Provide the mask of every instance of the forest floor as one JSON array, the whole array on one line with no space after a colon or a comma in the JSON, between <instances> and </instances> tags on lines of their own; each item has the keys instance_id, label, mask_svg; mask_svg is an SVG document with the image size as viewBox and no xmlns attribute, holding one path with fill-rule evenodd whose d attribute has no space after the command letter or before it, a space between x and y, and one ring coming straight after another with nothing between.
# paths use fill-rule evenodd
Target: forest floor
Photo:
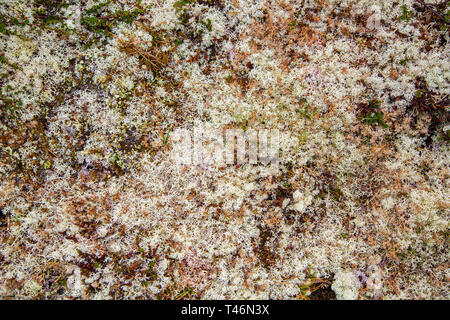
<instances>
[{"instance_id":1,"label":"forest floor","mask_svg":"<svg viewBox=\"0 0 450 320\"><path fill-rule=\"evenodd\" d=\"M176 0L0 0L0 299L448 299L449 293L449 64L449 1L411 0ZM222 157L221 145L200 141L204 156L197 159L199 131L207 138L219 132L220 140L233 131L249 145L243 152L231 150L229 161L205 161L211 153ZM265 133L276 152L261 156ZM257 137L258 156L253 159L250 149L252 133ZM189 140L178 140L180 131L191 133ZM276 159L276 169L266 162Z\"/></svg>"}]
</instances>

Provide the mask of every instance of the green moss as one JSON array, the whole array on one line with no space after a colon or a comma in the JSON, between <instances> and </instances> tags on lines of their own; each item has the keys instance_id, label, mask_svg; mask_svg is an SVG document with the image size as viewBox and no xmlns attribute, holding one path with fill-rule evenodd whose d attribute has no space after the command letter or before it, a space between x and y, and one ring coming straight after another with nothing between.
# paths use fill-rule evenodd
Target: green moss
<instances>
[{"instance_id":1,"label":"green moss","mask_svg":"<svg viewBox=\"0 0 450 320\"><path fill-rule=\"evenodd\" d=\"M81 19L81 24L90 31L98 34L102 34L106 36L110 35L113 28L118 24L122 22L128 24L133 23L138 17L146 12L146 10L140 7L131 11L117 10L114 12L108 11L108 6L111 1L109 0L89 8L82 14ZM136 4L139 6L140 1Z\"/></svg>"},{"instance_id":2,"label":"green moss","mask_svg":"<svg viewBox=\"0 0 450 320\"><path fill-rule=\"evenodd\" d=\"M0 33L8 36L12 34L16 34L17 33L10 30L8 29L13 26L19 27L23 27L29 24L29 20L27 19L23 20L19 20L19 19L13 16L8 16L0 14Z\"/></svg>"},{"instance_id":3,"label":"green moss","mask_svg":"<svg viewBox=\"0 0 450 320\"><path fill-rule=\"evenodd\" d=\"M2 94L0 92L0 99L2 106L0 113L0 119L12 120L17 119L18 113L18 112L21 108L23 104L21 100L15 100L11 98L6 97Z\"/></svg>"},{"instance_id":4,"label":"green moss","mask_svg":"<svg viewBox=\"0 0 450 320\"><path fill-rule=\"evenodd\" d=\"M0 33L7 35L9 35L9 32L5 23L5 21L1 20L0 23Z\"/></svg>"},{"instance_id":5,"label":"green moss","mask_svg":"<svg viewBox=\"0 0 450 320\"><path fill-rule=\"evenodd\" d=\"M404 5L401 7L403 12L402 14L399 18L399 20L403 20L409 22L410 22L412 17L413 17L413 11L407 9L409 8L405 5Z\"/></svg>"},{"instance_id":6,"label":"green moss","mask_svg":"<svg viewBox=\"0 0 450 320\"><path fill-rule=\"evenodd\" d=\"M305 99L302 99L300 103L301 107L295 110L303 116L312 121L314 120L314 116L318 115L317 114L317 111L312 107L309 105Z\"/></svg>"},{"instance_id":7,"label":"green moss","mask_svg":"<svg viewBox=\"0 0 450 320\"><path fill-rule=\"evenodd\" d=\"M202 20L198 21L202 24L207 28L207 30L211 32L212 30L212 24L210 19L208 19L210 18L206 19L206 22Z\"/></svg>"},{"instance_id":8,"label":"green moss","mask_svg":"<svg viewBox=\"0 0 450 320\"><path fill-rule=\"evenodd\" d=\"M176 2L175 1L174 7L176 10L178 14L178 18L180 22L182 25L186 25L190 17L190 15L187 8L184 8L188 5L193 4L197 1L195 0L180 0Z\"/></svg>"}]
</instances>

